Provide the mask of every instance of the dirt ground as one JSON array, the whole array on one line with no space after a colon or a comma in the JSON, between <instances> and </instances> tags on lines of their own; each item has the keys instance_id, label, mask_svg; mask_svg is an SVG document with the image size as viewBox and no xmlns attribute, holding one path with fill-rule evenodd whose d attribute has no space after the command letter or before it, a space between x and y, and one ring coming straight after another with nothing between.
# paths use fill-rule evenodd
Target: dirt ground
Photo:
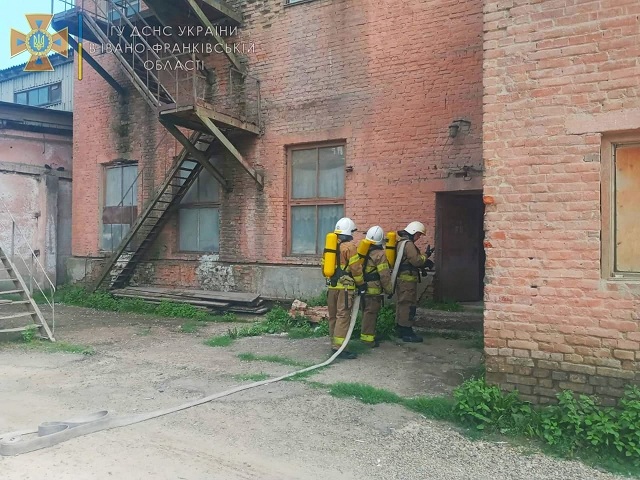
<instances>
[{"instance_id":1,"label":"dirt ground","mask_svg":"<svg viewBox=\"0 0 640 480\"><path fill-rule=\"evenodd\" d=\"M339 479L606 479L617 478L572 462L554 459L502 443L472 442L448 425L432 421L396 405L366 405L351 399L338 399L301 382L282 382L247 391L164 417L129 426L76 438L47 449L15 457L0 457L0 476L3 480L136 479L240 480ZM0 433L36 427L40 422L67 419L106 409L115 415L146 412L176 405L238 385L240 374L264 373L274 377L297 368L267 362L240 361L237 354L279 355L310 363L326 360L329 352L328 338L292 340L279 335L241 339L227 347L208 347L202 343L205 338L226 332L232 324L207 324L194 334L180 332L181 321L94 311L70 307L59 307L56 334L57 340L90 346L97 352L91 356L28 349L16 344L0 344ZM478 368L483 354L462 341L427 338L424 344L399 345L391 341L353 361L340 361L310 378L320 383L360 382L388 389L405 396L446 394Z\"/></svg>"}]
</instances>

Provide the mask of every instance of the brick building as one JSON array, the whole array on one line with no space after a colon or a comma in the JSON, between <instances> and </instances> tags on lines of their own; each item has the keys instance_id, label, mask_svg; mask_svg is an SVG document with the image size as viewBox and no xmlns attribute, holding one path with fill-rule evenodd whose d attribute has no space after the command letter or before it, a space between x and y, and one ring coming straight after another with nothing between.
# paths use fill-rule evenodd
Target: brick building
<instances>
[{"instance_id":1,"label":"brick building","mask_svg":"<svg viewBox=\"0 0 640 480\"><path fill-rule=\"evenodd\" d=\"M487 378L507 389L516 387L531 400L549 401L559 388L599 395L607 401L621 394L623 384L640 381L640 245L638 238L640 231L640 30L640 3L635 0L570 1L517 1L485 1L484 14L484 108L483 131L485 173L486 237L485 335L487 359Z\"/></svg>"},{"instance_id":2,"label":"brick building","mask_svg":"<svg viewBox=\"0 0 640 480\"><path fill-rule=\"evenodd\" d=\"M399 229L415 218L427 223L429 242L435 243L440 295L454 300L481 300L484 258L482 244L482 1L449 2L380 2L321 0L300 2L276 0L196 3L151 0L140 7L139 2L126 2L127 12L109 0L84 11L85 58L100 68L84 68L84 79L75 83L73 259L69 269L74 279L99 279L112 253L132 239L116 263L133 283L258 292L267 297L288 298L317 294L325 285L318 264L325 234L342 214L354 218L362 235L370 225L381 224L385 230ZM173 27L173 35L181 25L225 26L232 35L221 40L239 46L236 55L212 54L197 57L207 68L194 79L180 73L140 68L154 56L147 49L140 56L109 53L132 36L115 34L106 27L144 25ZM205 133L191 145L207 152L201 175L186 192L158 194L176 162L186 160L185 138L198 129ZM168 198L169 205L160 212L163 221L146 229L136 219L156 199ZM53 26L78 34L77 9L56 15ZM192 80L197 108L180 102L190 95ZM202 120L202 111L223 134L224 140ZM147 47L162 43L161 36L146 37ZM111 269L111 281L120 282L119 271ZM188 42L178 35L163 41ZM187 177L197 160L184 167ZM138 227L151 233L131 234ZM121 21L126 12L132 24ZM192 60L191 54L178 59Z\"/></svg>"}]
</instances>

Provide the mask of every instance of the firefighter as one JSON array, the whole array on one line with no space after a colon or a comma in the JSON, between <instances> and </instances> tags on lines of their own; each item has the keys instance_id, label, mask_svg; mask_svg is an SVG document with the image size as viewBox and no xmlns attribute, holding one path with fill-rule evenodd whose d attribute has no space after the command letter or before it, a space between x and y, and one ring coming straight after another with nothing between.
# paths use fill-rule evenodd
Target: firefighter
<instances>
[{"instance_id":1,"label":"firefighter","mask_svg":"<svg viewBox=\"0 0 640 480\"><path fill-rule=\"evenodd\" d=\"M371 244L363 262L364 280L366 284L366 290L363 299L363 313L360 339L364 344L373 348L379 346L379 342L375 338L375 333L377 317L379 311L382 305L382 296L383 290L387 295L391 295L393 291L391 280L391 272L383 244L384 238L384 233L382 227L378 226L373 226L367 231L366 238Z\"/></svg>"},{"instance_id":2,"label":"firefighter","mask_svg":"<svg viewBox=\"0 0 640 480\"><path fill-rule=\"evenodd\" d=\"M413 329L417 305L417 286L420 279L420 270L429 264L428 254L421 254L415 244L426 232L425 226L421 222L413 221L408 224L405 229L398 232L399 240L396 251L400 252L400 245L404 242L402 257L396 261L400 261L396 282L397 299L396 304L396 335L405 342L417 343L422 342L423 338L417 335Z\"/></svg>"},{"instance_id":3,"label":"firefighter","mask_svg":"<svg viewBox=\"0 0 640 480\"><path fill-rule=\"evenodd\" d=\"M357 229L355 223L349 218L340 218L335 227L335 232L338 236L338 251L335 274L331 277L328 289L328 298L329 328L333 352L338 350L344 342L349 328L354 298L356 291L362 292L365 285L362 270L362 264L357 253L357 247L353 239L353 234ZM352 359L357 358L356 354L345 349L340 355L341 358Z\"/></svg>"}]
</instances>

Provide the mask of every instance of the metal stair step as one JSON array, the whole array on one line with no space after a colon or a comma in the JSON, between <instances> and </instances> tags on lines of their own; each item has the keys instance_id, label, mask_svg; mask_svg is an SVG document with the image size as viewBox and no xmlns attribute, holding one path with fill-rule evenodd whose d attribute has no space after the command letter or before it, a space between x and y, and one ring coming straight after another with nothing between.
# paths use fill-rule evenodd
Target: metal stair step
<instances>
[{"instance_id":1,"label":"metal stair step","mask_svg":"<svg viewBox=\"0 0 640 480\"><path fill-rule=\"evenodd\" d=\"M21 318L23 317L35 315L35 312L22 312L24 313L15 314L7 316L4 316L0 317L0 320L5 320L17 318Z\"/></svg>"},{"instance_id":2,"label":"metal stair step","mask_svg":"<svg viewBox=\"0 0 640 480\"><path fill-rule=\"evenodd\" d=\"M14 278L6 278L4 279L0 279L0 282L14 282L18 280Z\"/></svg>"},{"instance_id":3,"label":"metal stair step","mask_svg":"<svg viewBox=\"0 0 640 480\"><path fill-rule=\"evenodd\" d=\"M9 305L28 304L32 303L29 301L31 300L21 300L17 301L5 300L0 300L0 306Z\"/></svg>"},{"instance_id":4,"label":"metal stair step","mask_svg":"<svg viewBox=\"0 0 640 480\"><path fill-rule=\"evenodd\" d=\"M0 295L5 295L17 293L21 293L24 291L20 289L16 290L14 290L0 291Z\"/></svg>"},{"instance_id":5,"label":"metal stair step","mask_svg":"<svg viewBox=\"0 0 640 480\"><path fill-rule=\"evenodd\" d=\"M6 329L0 329L0 333L20 332L29 330L33 328L36 328L41 329L43 325L34 324L27 326L23 327L19 327Z\"/></svg>"}]
</instances>

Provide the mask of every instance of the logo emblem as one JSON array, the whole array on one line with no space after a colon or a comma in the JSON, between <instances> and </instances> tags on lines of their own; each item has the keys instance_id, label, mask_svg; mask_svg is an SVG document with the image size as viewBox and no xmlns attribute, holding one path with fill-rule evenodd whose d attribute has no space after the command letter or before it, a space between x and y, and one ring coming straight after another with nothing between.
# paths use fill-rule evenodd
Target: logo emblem
<instances>
[{"instance_id":1,"label":"logo emblem","mask_svg":"<svg viewBox=\"0 0 640 480\"><path fill-rule=\"evenodd\" d=\"M66 57L68 56L68 32L67 28L53 34L48 32L53 16L45 14L28 14L26 18L32 30L25 34L11 28L11 58L27 51L32 56L25 66L24 71L32 72L43 71L53 71L54 69L48 57L49 53L52 51Z\"/></svg>"}]
</instances>

